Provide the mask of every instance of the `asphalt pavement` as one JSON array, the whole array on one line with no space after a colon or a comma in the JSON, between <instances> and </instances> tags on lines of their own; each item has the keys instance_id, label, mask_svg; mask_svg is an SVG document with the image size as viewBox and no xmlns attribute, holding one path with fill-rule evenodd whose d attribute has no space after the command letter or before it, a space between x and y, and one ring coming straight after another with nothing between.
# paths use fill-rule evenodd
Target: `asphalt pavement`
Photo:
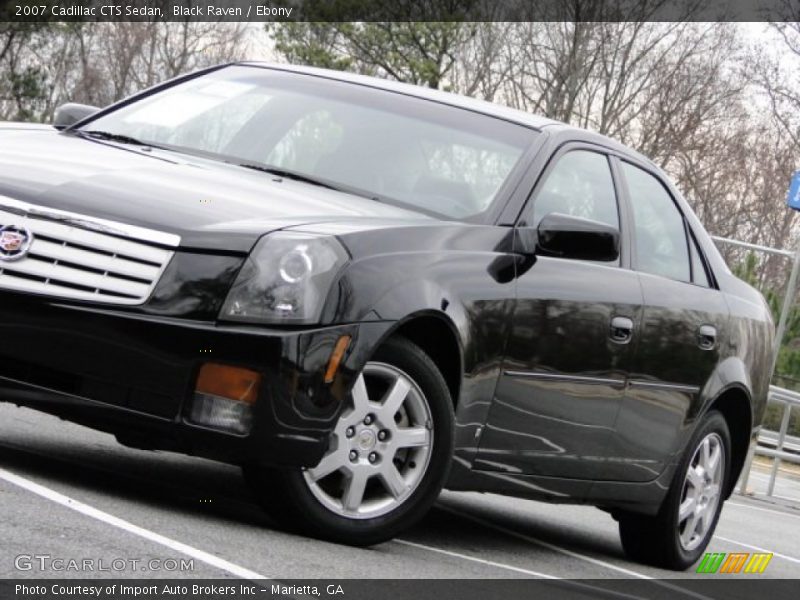
<instances>
[{"instance_id":1,"label":"asphalt pavement","mask_svg":"<svg viewBox=\"0 0 800 600\"><path fill-rule=\"evenodd\" d=\"M674 599L682 578L710 577L690 570L678 574L630 562L622 552L614 519L592 507L552 505L486 494L445 492L436 506L421 523L397 539L365 550L337 545L287 533L261 513L236 467L170 453L138 451L120 446L113 437L29 410L0 403L0 578L41 577L143 577L323 579L364 578L637 578ZM797 504L779 498L769 501L735 495L726 504L709 552L771 552L775 555L762 577L795 579L800 573L800 510ZM800 481L781 481L781 497L800 496ZM757 481L766 475L754 470Z\"/></svg>"}]
</instances>

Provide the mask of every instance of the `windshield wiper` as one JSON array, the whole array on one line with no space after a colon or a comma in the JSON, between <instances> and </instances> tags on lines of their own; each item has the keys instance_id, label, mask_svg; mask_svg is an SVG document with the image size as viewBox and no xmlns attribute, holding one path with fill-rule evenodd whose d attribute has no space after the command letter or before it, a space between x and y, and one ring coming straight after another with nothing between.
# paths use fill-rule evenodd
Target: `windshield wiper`
<instances>
[{"instance_id":1,"label":"windshield wiper","mask_svg":"<svg viewBox=\"0 0 800 600\"><path fill-rule=\"evenodd\" d=\"M315 178L301 173L273 166L245 162L243 163L236 163L238 166L271 174L276 176L303 182L333 190L340 191L344 191L343 188L338 187L324 180Z\"/></svg>"},{"instance_id":2,"label":"windshield wiper","mask_svg":"<svg viewBox=\"0 0 800 600\"><path fill-rule=\"evenodd\" d=\"M79 135L103 140L112 141L124 144L144 146L153 147L157 147L150 143L142 141L130 136L110 132L94 130L87 131L83 130L76 130L75 133Z\"/></svg>"},{"instance_id":3,"label":"windshield wiper","mask_svg":"<svg viewBox=\"0 0 800 600\"><path fill-rule=\"evenodd\" d=\"M242 167L267 173L280 177L310 184L332 190L357 196L378 202L385 202L380 196L361 189L338 183L334 183L324 179L314 177L294 171L270 165L255 163L245 162L243 163L233 163Z\"/></svg>"},{"instance_id":4,"label":"windshield wiper","mask_svg":"<svg viewBox=\"0 0 800 600\"><path fill-rule=\"evenodd\" d=\"M271 165L251 162L240 162L233 160L225 160L226 163L298 181L307 183L335 191L356 196L380 203L397 206L409 211L420 213L440 219L444 217L444 215L423 208L388 196L382 195L360 188L311 176L291 170Z\"/></svg>"}]
</instances>

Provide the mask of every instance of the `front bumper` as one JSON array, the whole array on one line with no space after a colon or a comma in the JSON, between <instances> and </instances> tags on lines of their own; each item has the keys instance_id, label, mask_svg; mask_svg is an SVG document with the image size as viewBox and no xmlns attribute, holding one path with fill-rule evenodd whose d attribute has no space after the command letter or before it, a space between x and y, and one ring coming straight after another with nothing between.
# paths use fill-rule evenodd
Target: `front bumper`
<instances>
[{"instance_id":1,"label":"front bumper","mask_svg":"<svg viewBox=\"0 0 800 600\"><path fill-rule=\"evenodd\" d=\"M391 325L387 321L309 329L271 329L165 317L88 305L70 304L10 293L0 293L0 401L12 402L115 434L121 442L135 447L171 450L233 463L252 463L275 466L308 466L317 464L327 449L329 437L350 387L374 348ZM190 424L186 420L198 372L206 361L254 369L262 374L262 384L253 410L253 426L248 435L237 435ZM332 349L341 335L350 335L353 340L333 382L325 385L323 377Z\"/></svg>"}]
</instances>

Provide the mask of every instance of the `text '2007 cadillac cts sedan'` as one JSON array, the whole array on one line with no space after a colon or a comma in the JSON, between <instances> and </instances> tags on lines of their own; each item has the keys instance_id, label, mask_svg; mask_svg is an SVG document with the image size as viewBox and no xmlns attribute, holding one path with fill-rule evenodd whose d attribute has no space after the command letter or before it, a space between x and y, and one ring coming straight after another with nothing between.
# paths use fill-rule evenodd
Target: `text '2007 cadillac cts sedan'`
<instances>
[{"instance_id":1,"label":"text '2007 cadillac cts sedan'","mask_svg":"<svg viewBox=\"0 0 800 600\"><path fill-rule=\"evenodd\" d=\"M771 362L772 322L762 296L732 275L683 197L652 162L608 138L532 115L462 97L374 79L313 69L240 62L179 78L100 111L71 104L61 110L53 127L6 124L0 128L0 335L0 398L115 434L120 443L143 449L167 449L241 465L261 504L287 526L334 541L364 545L387 540L422 517L443 487L598 506L618 519L624 548L633 558L672 568L686 568L705 550L764 412Z\"/></svg>"}]
</instances>

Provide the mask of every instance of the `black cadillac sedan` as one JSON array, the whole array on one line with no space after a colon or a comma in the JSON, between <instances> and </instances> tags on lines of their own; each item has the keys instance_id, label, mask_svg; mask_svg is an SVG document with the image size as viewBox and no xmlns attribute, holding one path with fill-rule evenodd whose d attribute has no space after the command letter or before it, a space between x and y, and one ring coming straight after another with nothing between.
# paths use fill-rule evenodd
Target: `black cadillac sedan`
<instances>
[{"instance_id":1,"label":"black cadillac sedan","mask_svg":"<svg viewBox=\"0 0 800 600\"><path fill-rule=\"evenodd\" d=\"M0 398L112 433L121 443L135 448L171 450L241 465L260 503L285 526L330 540L363 546L389 539L422 518L443 487L598 506L618 519L623 547L632 558L671 568L684 569L702 554L743 465L749 444L763 416L771 366L772 322L762 296L732 275L685 200L654 163L606 137L528 114L446 93L324 70L239 62L170 81L103 110L68 104L57 115L55 127L4 124L0 133Z\"/></svg>"}]
</instances>

